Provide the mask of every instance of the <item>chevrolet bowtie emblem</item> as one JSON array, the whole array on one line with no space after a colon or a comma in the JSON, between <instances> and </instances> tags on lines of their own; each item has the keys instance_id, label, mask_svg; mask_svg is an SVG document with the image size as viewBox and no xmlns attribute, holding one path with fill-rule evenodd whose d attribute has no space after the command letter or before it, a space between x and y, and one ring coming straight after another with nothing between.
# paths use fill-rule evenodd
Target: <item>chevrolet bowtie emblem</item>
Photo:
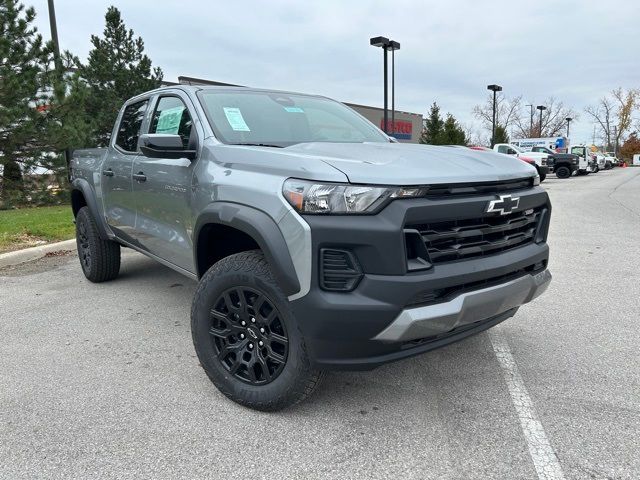
<instances>
[{"instance_id":1,"label":"chevrolet bowtie emblem","mask_svg":"<svg viewBox=\"0 0 640 480\"><path fill-rule=\"evenodd\" d=\"M500 195L498 199L490 201L487 208L486 212L489 213L495 212L501 215L506 215L512 212L518 207L520 198L518 197L511 197L511 195Z\"/></svg>"}]
</instances>

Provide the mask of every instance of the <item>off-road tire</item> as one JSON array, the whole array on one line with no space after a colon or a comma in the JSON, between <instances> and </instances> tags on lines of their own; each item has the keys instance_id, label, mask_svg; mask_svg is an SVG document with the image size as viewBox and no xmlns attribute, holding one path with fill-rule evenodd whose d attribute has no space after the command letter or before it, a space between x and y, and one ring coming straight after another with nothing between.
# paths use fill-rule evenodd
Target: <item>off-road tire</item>
<instances>
[{"instance_id":1,"label":"off-road tire","mask_svg":"<svg viewBox=\"0 0 640 480\"><path fill-rule=\"evenodd\" d=\"M560 166L555 171L557 178L561 179L565 179L570 177L571 175L571 171L569 167L564 166Z\"/></svg>"},{"instance_id":2,"label":"off-road tire","mask_svg":"<svg viewBox=\"0 0 640 480\"><path fill-rule=\"evenodd\" d=\"M121 262L121 254L120 245L116 242L108 240L103 240L100 236L95 220L92 216L88 207L85 206L80 209L76 216L76 242L78 254L83 272L86 278L93 283L99 283L115 279L118 275Z\"/></svg>"},{"instance_id":3,"label":"off-road tire","mask_svg":"<svg viewBox=\"0 0 640 480\"><path fill-rule=\"evenodd\" d=\"M233 401L249 408L264 411L276 411L300 402L311 394L321 381L323 373L311 365L304 340L288 300L276 282L269 265L260 251L254 250L232 255L220 260L209 269L200 280L193 300L191 312L191 323L193 342L201 365L210 379L223 394ZM220 316L214 317L212 311L217 308L217 303L226 292L245 289L258 293L268 300L278 311L279 317L283 323L288 337L288 351L284 365L276 377L265 384L252 384L239 379L218 357L219 349L216 338L212 333L216 317L220 322ZM238 317L228 312L229 323L225 328L240 328Z\"/></svg>"},{"instance_id":4,"label":"off-road tire","mask_svg":"<svg viewBox=\"0 0 640 480\"><path fill-rule=\"evenodd\" d=\"M538 172L540 179L541 184L546 178L546 173L542 173L538 168Z\"/></svg>"}]
</instances>

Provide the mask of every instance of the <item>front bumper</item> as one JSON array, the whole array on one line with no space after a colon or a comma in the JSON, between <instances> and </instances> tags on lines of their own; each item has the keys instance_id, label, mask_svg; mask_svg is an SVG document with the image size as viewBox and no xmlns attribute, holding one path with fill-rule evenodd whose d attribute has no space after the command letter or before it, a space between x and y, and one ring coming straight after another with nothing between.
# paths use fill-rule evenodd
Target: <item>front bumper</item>
<instances>
[{"instance_id":1,"label":"front bumper","mask_svg":"<svg viewBox=\"0 0 640 480\"><path fill-rule=\"evenodd\" d=\"M440 335L465 325L476 322L480 319L485 319L495 317L529 302L543 293L547 288L551 280L551 273L546 269L534 275L528 274L508 282L490 287L461 294L450 301L421 307L405 309L391 324L376 336L373 340L388 342L402 342Z\"/></svg>"}]
</instances>

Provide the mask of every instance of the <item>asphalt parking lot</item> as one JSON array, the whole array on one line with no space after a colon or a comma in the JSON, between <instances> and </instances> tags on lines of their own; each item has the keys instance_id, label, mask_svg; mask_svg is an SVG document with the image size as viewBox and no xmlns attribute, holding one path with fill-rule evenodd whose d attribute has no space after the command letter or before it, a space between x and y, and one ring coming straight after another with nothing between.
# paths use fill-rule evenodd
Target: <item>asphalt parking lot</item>
<instances>
[{"instance_id":1,"label":"asphalt parking lot","mask_svg":"<svg viewBox=\"0 0 640 480\"><path fill-rule=\"evenodd\" d=\"M0 272L0 479L69 478L360 478L447 479L502 478L632 479L640 476L640 168L617 169L562 181L551 175L544 184L553 202L550 269L555 277L547 294L495 329L438 351L363 373L331 373L311 399L289 410L273 414L258 413L230 403L208 380L194 355L189 326L189 310L195 283L136 253L126 252L119 280L97 286L86 281L74 256L47 258Z\"/></svg>"}]
</instances>

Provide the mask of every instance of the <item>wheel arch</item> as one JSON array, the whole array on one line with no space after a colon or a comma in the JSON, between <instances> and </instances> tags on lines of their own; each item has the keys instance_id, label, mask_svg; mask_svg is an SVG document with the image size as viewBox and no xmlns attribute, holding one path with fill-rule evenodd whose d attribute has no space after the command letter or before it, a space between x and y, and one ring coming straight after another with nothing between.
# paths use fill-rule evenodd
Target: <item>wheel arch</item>
<instances>
[{"instance_id":1,"label":"wheel arch","mask_svg":"<svg viewBox=\"0 0 640 480\"><path fill-rule=\"evenodd\" d=\"M74 217L75 218L78 212L82 207L87 206L93 217L96 223L101 240L109 240L102 216L100 215L96 199L92 189L88 182L85 179L75 178L71 184L71 204Z\"/></svg>"},{"instance_id":2,"label":"wheel arch","mask_svg":"<svg viewBox=\"0 0 640 480\"><path fill-rule=\"evenodd\" d=\"M197 277L200 278L212 264L228 255L257 248L262 251L285 295L290 296L300 291L300 286L293 262L286 243L281 231L273 219L264 212L249 206L227 202L215 202L204 209L198 217L194 231L194 261Z\"/></svg>"}]
</instances>

